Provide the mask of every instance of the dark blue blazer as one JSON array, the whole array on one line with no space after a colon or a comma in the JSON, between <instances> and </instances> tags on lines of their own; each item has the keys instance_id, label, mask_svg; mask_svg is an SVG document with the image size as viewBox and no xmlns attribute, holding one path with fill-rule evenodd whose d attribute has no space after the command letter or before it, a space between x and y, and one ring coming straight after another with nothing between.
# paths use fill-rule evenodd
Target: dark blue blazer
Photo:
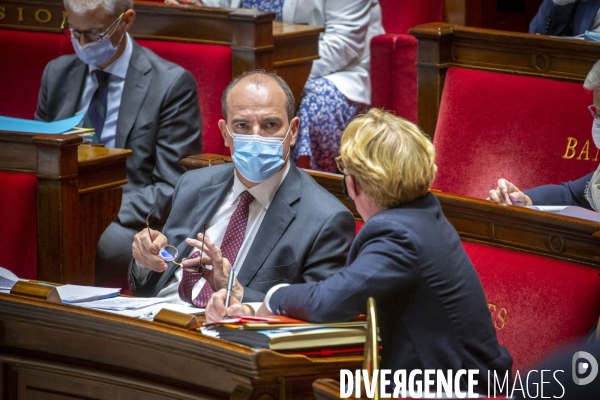
<instances>
[{"instance_id":1,"label":"dark blue blazer","mask_svg":"<svg viewBox=\"0 0 600 400\"><path fill-rule=\"evenodd\" d=\"M366 311L367 298L372 296L376 299L382 349L382 368L395 370L402 369L479 369L480 390L487 390L487 370L495 370L502 376L511 369L512 359L505 348L499 345L479 278L463 248L458 234L445 217L435 196L428 194L402 206L377 213L367 221L352 245L346 267L324 281L282 287L273 293L269 305L274 312L315 322L330 321L344 321Z\"/></svg>"},{"instance_id":2,"label":"dark blue blazer","mask_svg":"<svg viewBox=\"0 0 600 400\"><path fill-rule=\"evenodd\" d=\"M582 207L591 210L593 210L590 204L585 197L584 193L587 185L591 179L594 172L574 181L565 182L558 185L544 185L524 191L525 194L529 196L534 205L561 205L568 206L572 205Z\"/></svg>"},{"instance_id":3,"label":"dark blue blazer","mask_svg":"<svg viewBox=\"0 0 600 400\"><path fill-rule=\"evenodd\" d=\"M544 0L529 27L529 32L555 36L574 36L583 34L586 30L590 30L592 26L594 19L600 7L600 0L579 0L573 3L561 6L556 4L553 0Z\"/></svg>"}]
</instances>

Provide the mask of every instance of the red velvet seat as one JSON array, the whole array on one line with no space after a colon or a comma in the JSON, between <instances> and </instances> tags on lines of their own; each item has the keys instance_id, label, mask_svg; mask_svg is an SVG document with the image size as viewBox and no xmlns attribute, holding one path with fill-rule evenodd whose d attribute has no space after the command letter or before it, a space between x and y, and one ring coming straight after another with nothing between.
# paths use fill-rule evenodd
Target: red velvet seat
<instances>
[{"instance_id":1,"label":"red velvet seat","mask_svg":"<svg viewBox=\"0 0 600 400\"><path fill-rule=\"evenodd\" d=\"M152 40L137 40L137 43L150 49L160 56L181 66L192 73L197 80L202 119L202 130L203 152L224 155L230 155L229 149L225 147L218 125L218 121L221 117L221 95L232 78L232 53L230 47L193 43L171 42Z\"/></svg>"},{"instance_id":2,"label":"red velvet seat","mask_svg":"<svg viewBox=\"0 0 600 400\"><path fill-rule=\"evenodd\" d=\"M0 231L0 266L11 271L21 278L30 279L37 279L37 177L33 174L25 174L0 171L0 209L3 213L2 224Z\"/></svg>"},{"instance_id":3,"label":"red velvet seat","mask_svg":"<svg viewBox=\"0 0 600 400\"><path fill-rule=\"evenodd\" d=\"M600 279L597 269L535 255L517 252L487 245L463 242L464 247L475 267L482 283L500 343L507 347L514 360L513 371L525 371L553 349L571 340L585 337L590 331L600 315Z\"/></svg>"},{"instance_id":4,"label":"red velvet seat","mask_svg":"<svg viewBox=\"0 0 600 400\"><path fill-rule=\"evenodd\" d=\"M70 40L63 34L0 29L0 52L3 56L3 60L0 64L0 87L3 94L0 98L0 115L28 119L33 119L36 108L42 74L47 63L65 53L65 49L70 49L69 53L73 52Z\"/></svg>"},{"instance_id":5,"label":"red velvet seat","mask_svg":"<svg viewBox=\"0 0 600 400\"><path fill-rule=\"evenodd\" d=\"M374 37L371 42L371 77L372 91L371 104L376 107L384 108L416 123L417 119L417 70L415 64L417 57L417 42L415 38L408 34L408 30L417 25L429 22L443 21L443 0L380 0L382 11L383 24L386 34Z\"/></svg>"},{"instance_id":6,"label":"red velvet seat","mask_svg":"<svg viewBox=\"0 0 600 400\"><path fill-rule=\"evenodd\" d=\"M447 72L434 139L438 172L432 188L451 193L482 198L487 197L488 191L496 186L497 179L505 177L522 189L580 178L598 167L598 153L591 139L592 118L587 108L592 102L592 93L585 90L581 84L549 79L451 67Z\"/></svg>"}]
</instances>

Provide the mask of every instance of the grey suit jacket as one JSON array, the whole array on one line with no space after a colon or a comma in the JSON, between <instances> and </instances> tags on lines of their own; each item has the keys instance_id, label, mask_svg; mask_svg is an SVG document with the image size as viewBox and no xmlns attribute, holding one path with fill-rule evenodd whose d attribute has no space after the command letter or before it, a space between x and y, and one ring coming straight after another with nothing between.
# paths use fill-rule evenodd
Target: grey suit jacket
<instances>
[{"instance_id":1,"label":"grey suit jacket","mask_svg":"<svg viewBox=\"0 0 600 400\"><path fill-rule=\"evenodd\" d=\"M304 172L291 164L289 172L276 193L237 276L238 280L245 288L243 301L262 301L267 291L276 284L318 281L325 279L344 266L350 246L355 234L355 219L348 209ZM209 222L218 209L233 183L234 168L231 163L187 172L178 183L173 198L173 208L163 232L171 244L177 247L181 258L188 255L192 248L185 243L185 238L194 237L202 230L203 224ZM143 286L130 274L132 292L139 296L156 296L171 278L177 267L172 263L164 273L152 272Z\"/></svg>"},{"instance_id":2,"label":"grey suit jacket","mask_svg":"<svg viewBox=\"0 0 600 400\"><path fill-rule=\"evenodd\" d=\"M196 81L190 73L179 66L161 58L148 49L138 45L132 40L133 50L125 81L117 123L116 147L131 149L133 154L127 161L126 175L129 182L125 187L117 222L124 226L140 229L145 225L145 218L152 207L157 206L151 220L153 227L158 228L164 225L170 209L174 186L185 170L179 165L179 161L186 156L203 152L200 138L201 122ZM44 70L35 118L44 121L53 121L71 117L75 114L78 100L82 94L88 67L75 55L66 55L51 61Z\"/></svg>"}]
</instances>

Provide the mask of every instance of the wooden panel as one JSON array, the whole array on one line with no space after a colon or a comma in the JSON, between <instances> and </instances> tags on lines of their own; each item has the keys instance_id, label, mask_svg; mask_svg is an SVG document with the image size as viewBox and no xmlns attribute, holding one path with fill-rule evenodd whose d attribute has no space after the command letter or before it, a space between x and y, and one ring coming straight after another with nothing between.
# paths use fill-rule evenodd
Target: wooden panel
<instances>
[{"instance_id":1,"label":"wooden panel","mask_svg":"<svg viewBox=\"0 0 600 400\"><path fill-rule=\"evenodd\" d=\"M72 306L45 302L12 295L0 294L0 346L3 350L0 359L2 366L2 398L54 398L114 399L119 398L135 399L150 398L176 399L209 398L264 399L312 399L312 381L320 377L334 377L339 375L339 369L358 369L363 359L357 356L311 359L304 356L284 355L268 350L259 350L204 336L198 332Z\"/></svg>"},{"instance_id":2,"label":"wooden panel","mask_svg":"<svg viewBox=\"0 0 600 400\"><path fill-rule=\"evenodd\" d=\"M418 82L419 126L433 138L438 117L439 107L447 69L453 66L475 69L508 73L582 83L593 65L600 57L600 44L578 40L554 38L547 36L508 32L485 29L470 28L444 23L432 23L414 27L409 32L418 39Z\"/></svg>"},{"instance_id":3,"label":"wooden panel","mask_svg":"<svg viewBox=\"0 0 600 400\"><path fill-rule=\"evenodd\" d=\"M131 154L131 150L109 149L96 146L80 145L82 139L77 135L38 135L0 131L0 170L33 173L38 177L37 201L38 205L38 279L60 283L94 284L94 263L97 244L102 233L117 216L122 196L122 187L127 181L125 177L126 158Z\"/></svg>"}]
</instances>

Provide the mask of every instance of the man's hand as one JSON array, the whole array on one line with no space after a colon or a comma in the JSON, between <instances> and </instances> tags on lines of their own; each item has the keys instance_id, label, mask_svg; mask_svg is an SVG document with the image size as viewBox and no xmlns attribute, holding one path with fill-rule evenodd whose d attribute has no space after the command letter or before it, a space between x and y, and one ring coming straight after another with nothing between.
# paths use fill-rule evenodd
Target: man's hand
<instances>
[{"instance_id":1,"label":"man's hand","mask_svg":"<svg viewBox=\"0 0 600 400\"><path fill-rule=\"evenodd\" d=\"M237 298L232 295L229 302L229 306L226 310L225 305L226 289L221 289L212 295L205 309L205 315L207 323L213 323L223 319L226 317L249 316L254 316L254 310L250 305L241 303Z\"/></svg>"},{"instance_id":2,"label":"man's hand","mask_svg":"<svg viewBox=\"0 0 600 400\"><path fill-rule=\"evenodd\" d=\"M214 292L227 288L231 265L228 259L223 257L220 248L215 245L208 237L204 237L202 233L198 233L197 240L189 238L185 241L189 245L203 250L203 256L201 262L205 265L212 266L212 272L210 268L204 268L203 276L210 284ZM243 299L244 288L234 277L234 283L232 287L231 297L235 297L239 301ZM197 258L196 260L184 260L184 267L198 262Z\"/></svg>"},{"instance_id":3,"label":"man's hand","mask_svg":"<svg viewBox=\"0 0 600 400\"><path fill-rule=\"evenodd\" d=\"M529 206L533 205L531 199L521 191L513 184L505 179L498 179L498 187L489 191L489 197L486 199L500 204L525 206Z\"/></svg>"},{"instance_id":4,"label":"man's hand","mask_svg":"<svg viewBox=\"0 0 600 400\"><path fill-rule=\"evenodd\" d=\"M150 229L143 229L134 236L134 240L132 246L132 251L134 259L141 265L154 271L159 272L164 272L167 268L167 264L158 255L159 249L168 243L167 239L161 232Z\"/></svg>"},{"instance_id":5,"label":"man's hand","mask_svg":"<svg viewBox=\"0 0 600 400\"><path fill-rule=\"evenodd\" d=\"M201 0L165 0L164 3L170 5L191 5L202 6L203 4Z\"/></svg>"}]
</instances>

